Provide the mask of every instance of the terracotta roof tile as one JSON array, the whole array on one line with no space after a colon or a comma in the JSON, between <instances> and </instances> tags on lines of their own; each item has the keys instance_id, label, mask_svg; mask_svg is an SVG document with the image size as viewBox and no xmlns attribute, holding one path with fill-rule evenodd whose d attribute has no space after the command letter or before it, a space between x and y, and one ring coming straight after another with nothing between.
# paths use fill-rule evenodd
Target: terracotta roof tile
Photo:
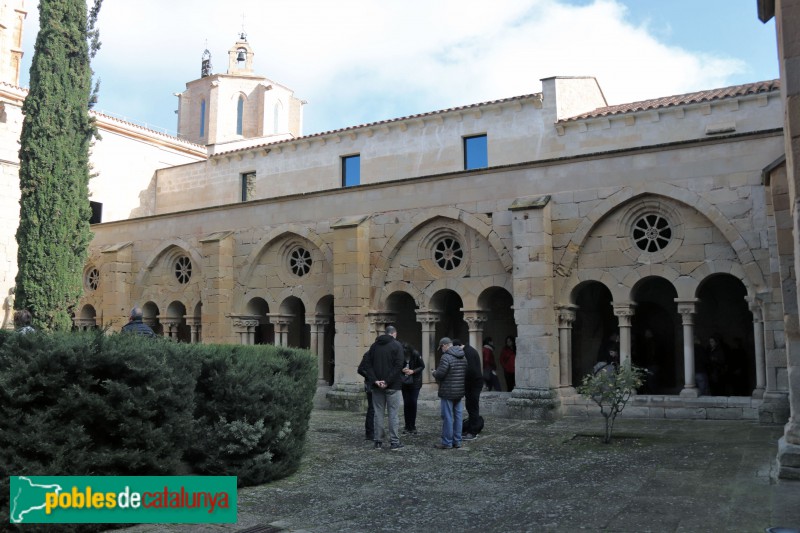
<instances>
[{"instance_id":1,"label":"terracotta roof tile","mask_svg":"<svg viewBox=\"0 0 800 533\"><path fill-rule=\"evenodd\" d=\"M689 104L714 101L733 97L772 92L780 90L780 80L772 80L733 86L653 99L598 108L590 112L564 119L558 122L565 122L616 115L625 113L657 109Z\"/></svg>"}]
</instances>

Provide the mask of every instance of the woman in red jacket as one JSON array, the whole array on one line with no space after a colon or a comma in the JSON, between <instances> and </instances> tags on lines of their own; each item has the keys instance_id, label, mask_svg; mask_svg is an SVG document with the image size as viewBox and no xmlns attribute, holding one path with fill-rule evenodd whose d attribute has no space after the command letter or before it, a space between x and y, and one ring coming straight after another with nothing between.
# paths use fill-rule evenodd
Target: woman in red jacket
<instances>
[{"instance_id":1,"label":"woman in red jacket","mask_svg":"<svg viewBox=\"0 0 800 533\"><path fill-rule=\"evenodd\" d=\"M508 391L512 391L515 386L515 366L516 350L515 339L511 336L507 336L505 340L505 345L500 355L500 362L503 368Z\"/></svg>"}]
</instances>

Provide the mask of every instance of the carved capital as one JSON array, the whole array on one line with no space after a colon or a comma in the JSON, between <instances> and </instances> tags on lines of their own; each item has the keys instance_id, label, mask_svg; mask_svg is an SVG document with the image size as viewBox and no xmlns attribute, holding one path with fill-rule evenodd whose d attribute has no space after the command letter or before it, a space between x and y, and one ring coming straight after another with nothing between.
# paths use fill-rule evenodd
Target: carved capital
<instances>
[{"instance_id":1,"label":"carved capital","mask_svg":"<svg viewBox=\"0 0 800 533\"><path fill-rule=\"evenodd\" d=\"M555 307L558 313L559 321L559 325L562 327L571 327L572 323L576 320L576 313L579 308L577 305L571 304L560 304Z\"/></svg>"},{"instance_id":2,"label":"carved capital","mask_svg":"<svg viewBox=\"0 0 800 533\"><path fill-rule=\"evenodd\" d=\"M463 310L463 318L465 322L467 322L470 331L479 330L481 329L483 324L487 321L489 315L485 312L477 310L467 311L469 310Z\"/></svg>"}]
</instances>

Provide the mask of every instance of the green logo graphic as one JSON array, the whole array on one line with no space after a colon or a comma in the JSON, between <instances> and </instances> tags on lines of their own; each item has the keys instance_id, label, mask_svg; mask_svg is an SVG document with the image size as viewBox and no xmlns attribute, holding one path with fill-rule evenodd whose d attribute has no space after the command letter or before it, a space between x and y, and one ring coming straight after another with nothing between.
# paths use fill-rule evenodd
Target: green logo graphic
<instances>
[{"instance_id":1,"label":"green logo graphic","mask_svg":"<svg viewBox=\"0 0 800 533\"><path fill-rule=\"evenodd\" d=\"M11 476L10 481L10 523L235 523L237 519L237 507L236 476Z\"/></svg>"}]
</instances>

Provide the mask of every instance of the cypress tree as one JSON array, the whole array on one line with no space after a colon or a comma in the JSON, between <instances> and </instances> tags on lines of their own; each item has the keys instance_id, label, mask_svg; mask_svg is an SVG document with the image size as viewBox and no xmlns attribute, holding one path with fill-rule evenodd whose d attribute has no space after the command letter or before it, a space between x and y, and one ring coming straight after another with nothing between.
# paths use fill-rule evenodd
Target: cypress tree
<instances>
[{"instance_id":1,"label":"cypress tree","mask_svg":"<svg viewBox=\"0 0 800 533\"><path fill-rule=\"evenodd\" d=\"M91 236L89 222L91 213L88 188L90 174L89 150L95 127L88 113L91 94L90 41L94 38L85 0L39 0L40 23L30 73L30 90L23 106L24 118L20 143L20 223L17 231L18 255L15 308L28 308L34 316L34 325L45 330L69 330L72 325L70 312L82 293L82 272Z\"/></svg>"}]
</instances>

